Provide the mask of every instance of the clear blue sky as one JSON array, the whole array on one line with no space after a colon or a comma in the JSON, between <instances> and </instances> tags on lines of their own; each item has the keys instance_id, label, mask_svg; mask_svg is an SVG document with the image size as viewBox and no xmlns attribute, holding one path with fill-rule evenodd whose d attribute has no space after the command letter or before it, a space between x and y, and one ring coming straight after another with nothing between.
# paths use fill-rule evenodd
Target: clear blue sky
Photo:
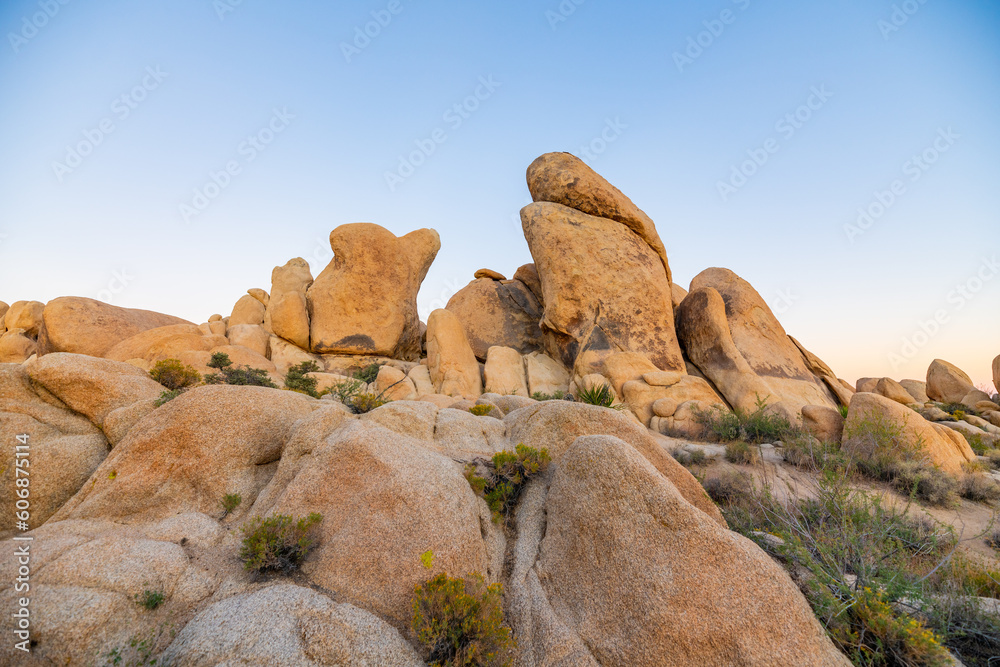
<instances>
[{"instance_id":1,"label":"clear blue sky","mask_svg":"<svg viewBox=\"0 0 1000 667\"><path fill-rule=\"evenodd\" d=\"M330 257L326 237L337 224L373 221L401 234L423 226L439 230L443 246L418 298L422 314L440 306L482 266L509 274L531 259L516 216L528 199L523 171L536 155L563 150L579 154L652 216L665 243L675 278L682 286L706 266L727 266L751 282L778 313L784 327L850 381L864 374L922 378L931 358L946 357L983 382L1000 347L1000 270L988 263L1000 253L1000 7L995 2L858 0L833 3L746 0L681 3L633 2L348 2L233 0L110 1L6 0L0 4L0 84L0 300L82 295L205 321L213 312L227 313L246 288L269 288L271 267L298 255L310 260L317 275ZM435 150L391 189L386 178L420 143ZM210 202L194 196L231 163L236 175L217 176L227 187L209 186ZM732 170L755 156L745 183ZM881 212L857 227L858 208ZM185 221L181 206L209 205ZM66 152L83 143L79 162Z\"/></svg>"}]
</instances>

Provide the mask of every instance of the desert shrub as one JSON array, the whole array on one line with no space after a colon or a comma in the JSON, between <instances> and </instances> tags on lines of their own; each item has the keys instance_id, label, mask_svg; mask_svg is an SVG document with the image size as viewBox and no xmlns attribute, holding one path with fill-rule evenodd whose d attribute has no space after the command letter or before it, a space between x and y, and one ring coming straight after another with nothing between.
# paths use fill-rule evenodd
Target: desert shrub
<instances>
[{"instance_id":1,"label":"desert shrub","mask_svg":"<svg viewBox=\"0 0 1000 667\"><path fill-rule=\"evenodd\" d=\"M479 476L476 463L466 465L465 476L473 490L486 500L496 523L508 517L526 483L532 478L544 472L551 460L546 448L539 450L518 443L514 452L502 451L494 455L490 461L478 460L487 470L487 477Z\"/></svg>"},{"instance_id":2,"label":"desert shrub","mask_svg":"<svg viewBox=\"0 0 1000 667\"><path fill-rule=\"evenodd\" d=\"M258 573L270 570L289 571L301 562L315 543L315 529L322 519L319 513L310 513L308 517L296 519L286 515L275 515L265 519L259 517L242 527L243 538L240 556L246 570Z\"/></svg>"},{"instance_id":3,"label":"desert shrub","mask_svg":"<svg viewBox=\"0 0 1000 667\"><path fill-rule=\"evenodd\" d=\"M354 372L352 377L357 380L366 384L370 384L376 380L380 369L380 365L376 363L372 363Z\"/></svg>"},{"instance_id":4,"label":"desert shrub","mask_svg":"<svg viewBox=\"0 0 1000 667\"><path fill-rule=\"evenodd\" d=\"M531 394L531 398L537 401L562 400L566 398L567 394L561 390L557 390L551 394L540 392L535 392Z\"/></svg>"},{"instance_id":5,"label":"desert shrub","mask_svg":"<svg viewBox=\"0 0 1000 667\"><path fill-rule=\"evenodd\" d=\"M206 365L211 368L223 370L232 366L232 362L227 353L221 352L216 352L211 355L210 360Z\"/></svg>"},{"instance_id":6,"label":"desert shrub","mask_svg":"<svg viewBox=\"0 0 1000 667\"><path fill-rule=\"evenodd\" d=\"M1000 652L1000 618L984 609L980 598L1000 598L1000 573L957 552L946 564L933 574L930 580L932 593L921 611L928 625L933 627L945 637L945 643L962 662L969 667L994 665Z\"/></svg>"},{"instance_id":7,"label":"desert shrub","mask_svg":"<svg viewBox=\"0 0 1000 667\"><path fill-rule=\"evenodd\" d=\"M327 392L332 395L355 414L364 414L392 401L385 398L383 393L376 394L371 392L365 392L361 391L364 386L360 380L351 378L332 386Z\"/></svg>"},{"instance_id":8,"label":"desert shrub","mask_svg":"<svg viewBox=\"0 0 1000 667\"><path fill-rule=\"evenodd\" d=\"M1000 469L1000 449L994 449L987 451L985 455L987 456L990 462L990 465L994 468Z\"/></svg>"},{"instance_id":9,"label":"desert shrub","mask_svg":"<svg viewBox=\"0 0 1000 667\"><path fill-rule=\"evenodd\" d=\"M702 465L706 463L707 458L704 451L700 449L693 449L690 453L691 460L692 464L698 465Z\"/></svg>"},{"instance_id":10,"label":"desert shrub","mask_svg":"<svg viewBox=\"0 0 1000 667\"><path fill-rule=\"evenodd\" d=\"M285 388L311 396L315 398L319 398L320 394L317 390L317 379L312 377L308 377L308 373L320 372L320 368L316 361L308 360L300 363L289 368L284 379L284 384Z\"/></svg>"},{"instance_id":11,"label":"desert shrub","mask_svg":"<svg viewBox=\"0 0 1000 667\"><path fill-rule=\"evenodd\" d=\"M782 457L786 462L799 468L811 470L820 470L828 468L841 469L846 469L849 464L838 443L822 443L812 437L800 437L791 439L785 443L782 449Z\"/></svg>"},{"instance_id":12,"label":"desert shrub","mask_svg":"<svg viewBox=\"0 0 1000 667\"><path fill-rule=\"evenodd\" d=\"M726 459L732 463L746 465L759 465L761 462L761 456L759 448L742 441L734 441L726 444L725 453Z\"/></svg>"},{"instance_id":13,"label":"desert shrub","mask_svg":"<svg viewBox=\"0 0 1000 667\"><path fill-rule=\"evenodd\" d=\"M848 415L849 409L847 405L841 405L837 407L842 417L846 419Z\"/></svg>"},{"instance_id":14,"label":"desert shrub","mask_svg":"<svg viewBox=\"0 0 1000 667\"><path fill-rule=\"evenodd\" d=\"M346 405L350 399L358 394L363 386L361 381L354 379L347 379L329 387L329 392L338 400Z\"/></svg>"},{"instance_id":15,"label":"desert shrub","mask_svg":"<svg viewBox=\"0 0 1000 667\"><path fill-rule=\"evenodd\" d=\"M992 531L985 539L986 544L991 547L1000 552L1000 526L995 526Z\"/></svg>"},{"instance_id":16,"label":"desert shrub","mask_svg":"<svg viewBox=\"0 0 1000 667\"><path fill-rule=\"evenodd\" d=\"M145 589L142 594L137 594L133 597L136 603L150 611L154 610L161 605L165 598L164 594L162 592Z\"/></svg>"},{"instance_id":17,"label":"desert shrub","mask_svg":"<svg viewBox=\"0 0 1000 667\"><path fill-rule=\"evenodd\" d=\"M965 473L959 480L959 488L958 492L961 497L974 501L988 503L996 501L1000 498L1000 485L993 479L989 476L981 473Z\"/></svg>"},{"instance_id":18,"label":"desert shrub","mask_svg":"<svg viewBox=\"0 0 1000 667\"><path fill-rule=\"evenodd\" d=\"M236 368L227 354L222 352L217 352L212 354L211 358L207 366L219 370L219 372L206 375L203 381L207 384L223 384L245 386L258 386L272 388L278 387L271 379L267 371L262 369L256 369L246 365Z\"/></svg>"},{"instance_id":19,"label":"desert shrub","mask_svg":"<svg viewBox=\"0 0 1000 667\"><path fill-rule=\"evenodd\" d=\"M184 392L180 389L176 389L174 390L168 390L161 392L160 396L154 401L154 406L159 407L179 396Z\"/></svg>"},{"instance_id":20,"label":"desert shrub","mask_svg":"<svg viewBox=\"0 0 1000 667\"><path fill-rule=\"evenodd\" d=\"M431 666L452 667L505 666L511 664L511 652L514 647L511 630L504 622L502 604L502 584L487 585L480 574L473 574L463 578L453 578L443 573L416 587L412 603L413 614L412 628L421 646L424 660Z\"/></svg>"},{"instance_id":21,"label":"desert shrub","mask_svg":"<svg viewBox=\"0 0 1000 667\"><path fill-rule=\"evenodd\" d=\"M908 439L902 427L881 414L869 412L854 423L845 426L844 441L850 440L857 456L852 465L861 473L870 478L887 482L902 493L935 505L951 505L957 501L958 483L956 479L930 463L922 447L922 441Z\"/></svg>"},{"instance_id":22,"label":"desert shrub","mask_svg":"<svg viewBox=\"0 0 1000 667\"><path fill-rule=\"evenodd\" d=\"M148 374L152 379L172 391L187 388L199 384L202 376L193 368L176 359L158 360Z\"/></svg>"},{"instance_id":23,"label":"desert shrub","mask_svg":"<svg viewBox=\"0 0 1000 667\"><path fill-rule=\"evenodd\" d=\"M346 405L356 414L363 414L369 412L390 402L389 400L384 398L382 394L376 394L369 392L363 392L352 397Z\"/></svg>"},{"instance_id":24,"label":"desert shrub","mask_svg":"<svg viewBox=\"0 0 1000 667\"><path fill-rule=\"evenodd\" d=\"M968 415L979 416L979 412L972 407L961 403L935 403L935 405L944 411L952 415L957 420L961 421L964 416Z\"/></svg>"},{"instance_id":25,"label":"desert shrub","mask_svg":"<svg viewBox=\"0 0 1000 667\"><path fill-rule=\"evenodd\" d=\"M902 460L889 463L880 479L887 481L898 491L927 503L935 505L948 506L956 504L959 487L958 479L925 461L915 460Z\"/></svg>"},{"instance_id":26,"label":"desert shrub","mask_svg":"<svg viewBox=\"0 0 1000 667\"><path fill-rule=\"evenodd\" d=\"M963 435L973 451L978 455L986 455L990 450L993 442L980 434L967 434L963 432L962 435Z\"/></svg>"},{"instance_id":27,"label":"desert shrub","mask_svg":"<svg viewBox=\"0 0 1000 667\"><path fill-rule=\"evenodd\" d=\"M750 412L736 407L732 412L716 405L704 411L697 408L694 412L695 420L706 427L709 432L720 442L730 442L740 440L754 444L773 442L797 435L797 430L787 419L776 412L767 404L767 400L757 395L755 408Z\"/></svg>"},{"instance_id":28,"label":"desert shrub","mask_svg":"<svg viewBox=\"0 0 1000 667\"><path fill-rule=\"evenodd\" d=\"M721 505L728 505L734 503L737 498L745 496L751 492L752 486L748 476L733 470L728 470L715 477L709 478L702 483L706 492L712 500Z\"/></svg>"},{"instance_id":29,"label":"desert shrub","mask_svg":"<svg viewBox=\"0 0 1000 667\"><path fill-rule=\"evenodd\" d=\"M240 494L226 494L222 501L224 511L224 515L227 515L234 511L242 502L242 498Z\"/></svg>"},{"instance_id":30,"label":"desert shrub","mask_svg":"<svg viewBox=\"0 0 1000 667\"><path fill-rule=\"evenodd\" d=\"M469 410L470 413L476 416L486 416L490 414L493 410L494 406L487 404L473 405Z\"/></svg>"},{"instance_id":31,"label":"desert shrub","mask_svg":"<svg viewBox=\"0 0 1000 667\"><path fill-rule=\"evenodd\" d=\"M621 404L615 405L615 395L609 384L601 384L588 389L580 389L577 393L576 398L581 402L588 404L617 409L621 409Z\"/></svg>"},{"instance_id":32,"label":"desert shrub","mask_svg":"<svg viewBox=\"0 0 1000 667\"><path fill-rule=\"evenodd\" d=\"M792 572L831 639L856 665L925 665L946 664L947 653L942 644L950 637L937 626L900 612L902 601L923 601L931 592L921 579L953 550L955 538L951 530L939 528L927 518L915 519L908 515L909 507L883 502L881 496L849 487L847 471L837 473L827 470L821 475L810 498L784 502L775 498L765 489L751 488L748 493L730 494L722 509L731 528L755 540ZM780 540L760 540L761 533L777 536Z\"/></svg>"}]
</instances>

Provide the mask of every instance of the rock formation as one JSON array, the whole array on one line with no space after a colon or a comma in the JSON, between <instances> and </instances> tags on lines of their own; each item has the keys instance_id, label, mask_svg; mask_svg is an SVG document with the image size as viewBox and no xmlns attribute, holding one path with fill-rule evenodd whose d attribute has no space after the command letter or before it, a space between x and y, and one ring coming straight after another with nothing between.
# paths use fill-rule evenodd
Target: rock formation
<instances>
[{"instance_id":1,"label":"rock formation","mask_svg":"<svg viewBox=\"0 0 1000 667\"><path fill-rule=\"evenodd\" d=\"M31 530L16 533L32 539L32 653L26 658L8 642L0 644L0 664L143 664L202 665L215 664L422 665L419 640L412 626L414 588L442 573L502 584L504 621L514 630L516 665L847 665L785 570L758 545L732 531L697 477L677 461L705 435L704 411L755 410L760 402L805 429L795 446L839 443L856 460L875 454L863 424L872 420L897 427L901 446L921 445L916 455L957 477L977 458L971 446L1000 444L1000 406L951 363L935 359L924 381L862 377L853 388L784 329L753 287L729 269L706 269L686 289L673 283L666 251L652 220L615 187L573 156L558 152L537 158L526 175L533 202L520 213L532 260L513 271L485 269L422 325L415 298L441 243L432 229L399 236L373 223L346 224L331 231L332 261L315 279L302 257L273 268L269 290L250 287L225 317L218 312L200 323L77 297L0 304L0 439L7 444L27 435L31 453ZM243 530L260 519L319 515L313 546L295 575L259 579L242 566ZM511 457L521 446L545 451L549 459L501 511L485 495L475 476L499 453ZM150 368L171 359L207 375L218 352L259 383L285 388L212 383L176 389ZM0 525L0 610L17 605L14 528ZM17 455L8 445L0 451L0 513L17 512ZM779 443L763 445L780 478ZM161 596L154 609L136 604L151 591ZM606 393L604 406L588 404L597 389ZM999 356L991 369L1000 389Z\"/></svg>"},{"instance_id":2,"label":"rock formation","mask_svg":"<svg viewBox=\"0 0 1000 667\"><path fill-rule=\"evenodd\" d=\"M309 309L311 352L322 353L382 355L402 359L417 359L421 348L416 303L417 291L440 247L440 239L434 230L422 229L398 238L386 229L368 222L340 226L329 235L334 258L308 289L306 295Z\"/></svg>"}]
</instances>

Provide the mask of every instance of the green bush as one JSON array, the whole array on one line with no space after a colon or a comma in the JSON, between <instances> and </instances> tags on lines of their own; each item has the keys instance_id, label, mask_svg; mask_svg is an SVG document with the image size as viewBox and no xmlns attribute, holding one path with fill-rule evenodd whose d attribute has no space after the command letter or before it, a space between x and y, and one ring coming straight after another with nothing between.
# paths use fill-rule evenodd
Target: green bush
<instances>
[{"instance_id":1,"label":"green bush","mask_svg":"<svg viewBox=\"0 0 1000 667\"><path fill-rule=\"evenodd\" d=\"M224 515L227 515L234 511L242 502L242 498L240 494L226 494L223 499L222 503L224 511Z\"/></svg>"},{"instance_id":2,"label":"green bush","mask_svg":"<svg viewBox=\"0 0 1000 667\"><path fill-rule=\"evenodd\" d=\"M421 646L424 660L433 667L453 667L506 666L511 664L514 645L510 628L504 622L502 604L503 589L501 583L487 585L480 574L473 574L464 578L452 578L443 573L416 587L412 604L413 613L412 628Z\"/></svg>"},{"instance_id":3,"label":"green bush","mask_svg":"<svg viewBox=\"0 0 1000 667\"><path fill-rule=\"evenodd\" d=\"M162 604L165 598L164 593L147 589L141 594L136 594L134 597L136 603L150 611L154 610Z\"/></svg>"},{"instance_id":4,"label":"green bush","mask_svg":"<svg viewBox=\"0 0 1000 667\"><path fill-rule=\"evenodd\" d=\"M481 404L479 405L475 405L469 408L470 413L476 416L488 416L493 410L495 406L488 404Z\"/></svg>"},{"instance_id":5,"label":"green bush","mask_svg":"<svg viewBox=\"0 0 1000 667\"><path fill-rule=\"evenodd\" d=\"M471 463L466 466L465 475L473 490L487 501L495 522L499 522L509 516L510 511L516 503L526 483L532 478L544 472L551 460L547 449L538 450L518 443L514 452L504 451L496 453L489 462L484 462L488 477L478 476L476 464Z\"/></svg>"},{"instance_id":6,"label":"green bush","mask_svg":"<svg viewBox=\"0 0 1000 667\"><path fill-rule=\"evenodd\" d=\"M154 406L159 407L179 396L184 391L180 389L173 390L162 391L160 395L154 402Z\"/></svg>"},{"instance_id":7,"label":"green bush","mask_svg":"<svg viewBox=\"0 0 1000 667\"><path fill-rule=\"evenodd\" d=\"M284 379L284 386L288 389L309 395L315 398L319 398L320 394L317 390L317 379L312 377L308 377L308 373L320 372L320 367L315 361L307 360L289 368Z\"/></svg>"},{"instance_id":8,"label":"green bush","mask_svg":"<svg viewBox=\"0 0 1000 667\"><path fill-rule=\"evenodd\" d=\"M615 395L609 384L602 384L588 389L584 389L578 390L576 397L580 402L593 405L610 408L621 409L621 404L615 405Z\"/></svg>"},{"instance_id":9,"label":"green bush","mask_svg":"<svg viewBox=\"0 0 1000 667\"><path fill-rule=\"evenodd\" d=\"M558 390L551 394L540 392L535 392L531 394L531 398L537 401L562 400L566 398L567 394L563 390Z\"/></svg>"},{"instance_id":10,"label":"green bush","mask_svg":"<svg viewBox=\"0 0 1000 667\"><path fill-rule=\"evenodd\" d=\"M932 504L951 505L957 502L958 481L929 462L920 439L909 440L901 426L879 413L870 412L861 416L858 420L845 426L844 441L850 441L856 456L854 467L866 477L890 483L898 491Z\"/></svg>"},{"instance_id":11,"label":"green bush","mask_svg":"<svg viewBox=\"0 0 1000 667\"><path fill-rule=\"evenodd\" d=\"M366 384L369 384L376 381L381 366L377 363L373 363L358 370L353 374L353 378Z\"/></svg>"},{"instance_id":12,"label":"green bush","mask_svg":"<svg viewBox=\"0 0 1000 667\"><path fill-rule=\"evenodd\" d=\"M356 414L363 414L369 412L390 402L389 400L384 398L382 394L376 394L369 392L365 392L354 395L346 405Z\"/></svg>"},{"instance_id":13,"label":"green bush","mask_svg":"<svg viewBox=\"0 0 1000 667\"><path fill-rule=\"evenodd\" d=\"M939 528L928 519L912 519L908 513L909 507L883 502L880 496L851 488L846 472L824 471L809 497L789 503L777 500L765 489L753 489L744 494L731 494L722 509L731 528L756 541L765 550L781 561L796 578L829 637L856 665L873 666L946 664L947 652L943 646L956 636L945 623L912 617L900 611L905 603L922 606L936 594L936 584L925 581L948 557L956 542L952 530ZM773 541L762 539L759 534L772 534L780 539Z\"/></svg>"},{"instance_id":14,"label":"green bush","mask_svg":"<svg viewBox=\"0 0 1000 667\"><path fill-rule=\"evenodd\" d=\"M220 372L207 375L204 379L206 384L223 384L245 386L258 386L272 388L278 387L271 379L267 371L262 369L256 369L246 365L235 369L227 353L217 352L212 354L208 366L219 370Z\"/></svg>"},{"instance_id":15,"label":"green bush","mask_svg":"<svg viewBox=\"0 0 1000 667\"><path fill-rule=\"evenodd\" d=\"M972 450L978 455L982 456L988 454L992 446L992 440L986 438L980 434L970 434L962 433Z\"/></svg>"},{"instance_id":16,"label":"green bush","mask_svg":"<svg viewBox=\"0 0 1000 667\"><path fill-rule=\"evenodd\" d=\"M178 390L194 386L201 382L201 375L193 368L176 359L158 360L149 372L149 376L169 390Z\"/></svg>"},{"instance_id":17,"label":"green bush","mask_svg":"<svg viewBox=\"0 0 1000 667\"><path fill-rule=\"evenodd\" d=\"M743 441L753 444L770 443L799 435L797 430L786 418L775 412L767 404L767 400L757 395L755 409L749 412L736 407L732 412L717 405L707 410L695 409L694 414L696 422L702 424L714 438L721 442Z\"/></svg>"},{"instance_id":18,"label":"green bush","mask_svg":"<svg viewBox=\"0 0 1000 667\"><path fill-rule=\"evenodd\" d=\"M799 468L811 470L820 470L829 468L840 469L847 469L849 465L847 458L841 451L839 443L821 443L814 438L806 436L792 439L784 443L782 450L782 457L788 463Z\"/></svg>"},{"instance_id":19,"label":"green bush","mask_svg":"<svg viewBox=\"0 0 1000 667\"><path fill-rule=\"evenodd\" d=\"M240 556L246 570L257 573L274 570L287 572L297 566L305 557L315 542L315 529L322 519L319 513L310 513L308 517L296 519L286 515L277 515L266 518L258 518L250 522L242 528L243 538Z\"/></svg>"},{"instance_id":20,"label":"green bush","mask_svg":"<svg viewBox=\"0 0 1000 667\"><path fill-rule=\"evenodd\" d=\"M838 405L838 410L843 418L847 418L849 410L849 407L846 405L840 405L839 407Z\"/></svg>"}]
</instances>

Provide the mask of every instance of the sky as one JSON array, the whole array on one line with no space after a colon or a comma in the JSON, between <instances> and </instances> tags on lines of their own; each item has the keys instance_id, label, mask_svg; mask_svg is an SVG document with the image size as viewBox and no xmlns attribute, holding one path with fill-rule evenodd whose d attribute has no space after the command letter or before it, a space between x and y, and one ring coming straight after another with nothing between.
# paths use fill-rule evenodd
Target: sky
<instances>
[{"instance_id":1,"label":"sky","mask_svg":"<svg viewBox=\"0 0 1000 667\"><path fill-rule=\"evenodd\" d=\"M1000 3L953 0L845 0L836 3L742 0L679 3L586 1L490 2L187 0L1 0L0 66L0 301L39 300L74 294L204 321L213 313L226 314L249 287L269 288L272 267L303 256L317 276L331 257L328 234L341 223L375 222L400 235L425 226L438 230L443 244L417 299L422 316L441 306L484 266L509 276L530 258L517 213L530 199L523 173L534 158L552 150L574 152L651 216L664 242L675 281L684 286L705 267L726 266L753 284L789 332L851 383L862 376L922 379L933 358L948 359L985 384L1000 346L1000 122Z\"/></svg>"}]
</instances>

